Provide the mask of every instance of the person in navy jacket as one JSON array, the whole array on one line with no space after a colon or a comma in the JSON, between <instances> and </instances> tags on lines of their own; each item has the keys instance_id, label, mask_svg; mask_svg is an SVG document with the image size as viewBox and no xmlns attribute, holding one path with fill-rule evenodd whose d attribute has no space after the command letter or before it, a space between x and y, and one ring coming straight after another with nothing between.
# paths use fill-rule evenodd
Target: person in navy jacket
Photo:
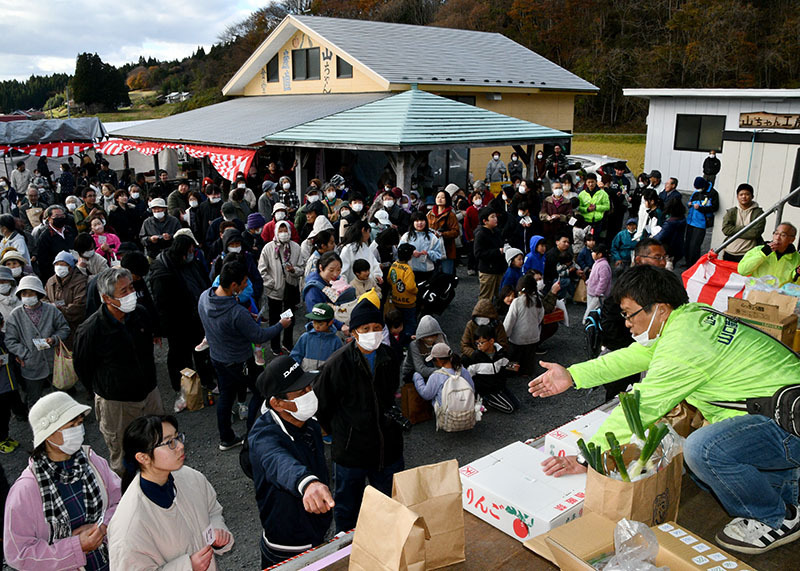
<instances>
[{"instance_id":1,"label":"person in navy jacket","mask_svg":"<svg viewBox=\"0 0 800 571\"><path fill-rule=\"evenodd\" d=\"M334 502L329 486L329 477L324 452L320 425L313 416L317 410L317 398L311 386L316 374L304 373L300 365L289 356L280 356L271 361L256 383L259 391L265 398L261 416L254 424L248 437L249 455L252 466L256 495L263 531L260 544L263 569L269 567L322 543L332 520Z\"/></svg>"}]
</instances>

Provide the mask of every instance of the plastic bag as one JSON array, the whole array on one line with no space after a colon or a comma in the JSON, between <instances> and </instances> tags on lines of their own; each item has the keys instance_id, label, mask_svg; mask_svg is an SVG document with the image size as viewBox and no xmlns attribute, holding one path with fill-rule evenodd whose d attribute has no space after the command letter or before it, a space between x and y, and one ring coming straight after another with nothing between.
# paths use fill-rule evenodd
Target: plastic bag
<instances>
[{"instance_id":1,"label":"plastic bag","mask_svg":"<svg viewBox=\"0 0 800 571\"><path fill-rule=\"evenodd\" d=\"M748 298L750 291L761 291L770 292L777 291L781 281L776 277L771 275L766 275L757 278L755 277L746 277L745 282L745 287L743 296L744 300Z\"/></svg>"},{"instance_id":2,"label":"plastic bag","mask_svg":"<svg viewBox=\"0 0 800 571\"><path fill-rule=\"evenodd\" d=\"M654 562L659 550L659 545L654 533L644 523L623 519L618 522L614 532L615 555L610 559L603 571L669 571L669 567L656 567Z\"/></svg>"}]
</instances>

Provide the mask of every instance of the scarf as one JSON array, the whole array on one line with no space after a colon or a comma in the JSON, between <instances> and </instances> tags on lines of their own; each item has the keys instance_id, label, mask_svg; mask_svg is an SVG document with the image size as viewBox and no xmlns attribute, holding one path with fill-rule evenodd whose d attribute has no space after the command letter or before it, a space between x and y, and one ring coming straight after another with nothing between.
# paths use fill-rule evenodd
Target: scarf
<instances>
[{"instance_id":1,"label":"scarf","mask_svg":"<svg viewBox=\"0 0 800 571\"><path fill-rule=\"evenodd\" d=\"M85 514L85 523L96 523L104 513L104 508L99 483L84 451L81 449L73 455L74 464L70 470L64 470L44 454L39 455L32 460L31 469L37 481L42 498L44 517L50 527L49 543L70 537L72 533L69 514L56 486L56 481L69 486L81 480L83 487ZM104 542L98 549L106 562L107 560L107 547Z\"/></svg>"}]
</instances>

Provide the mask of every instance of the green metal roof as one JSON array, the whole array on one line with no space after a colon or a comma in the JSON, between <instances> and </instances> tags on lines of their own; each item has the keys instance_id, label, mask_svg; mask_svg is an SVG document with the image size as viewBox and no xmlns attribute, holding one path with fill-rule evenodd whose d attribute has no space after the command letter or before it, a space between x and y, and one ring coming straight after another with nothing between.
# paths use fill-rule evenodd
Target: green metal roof
<instances>
[{"instance_id":1,"label":"green metal roof","mask_svg":"<svg viewBox=\"0 0 800 571\"><path fill-rule=\"evenodd\" d=\"M404 92L270 134L265 137L267 144L314 147L330 147L372 150L424 150L445 147L460 146L474 147L533 143L539 141L563 141L572 136L568 133L497 113L472 105L462 103L421 90L413 89Z\"/></svg>"}]
</instances>

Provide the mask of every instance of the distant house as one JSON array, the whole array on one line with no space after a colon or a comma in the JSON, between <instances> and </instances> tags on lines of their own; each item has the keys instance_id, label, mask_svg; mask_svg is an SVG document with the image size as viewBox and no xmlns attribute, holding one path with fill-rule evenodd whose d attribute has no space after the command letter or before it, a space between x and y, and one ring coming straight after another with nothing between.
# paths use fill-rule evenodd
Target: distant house
<instances>
[{"instance_id":1,"label":"distant house","mask_svg":"<svg viewBox=\"0 0 800 571\"><path fill-rule=\"evenodd\" d=\"M710 150L715 150L721 162L721 170L714 183L720 195L720 213L735 205L735 190L739 183L747 182L754 187L756 200L766 210L800 184L800 89L624 89L624 95L649 99L645 170L658 169L664 177L677 177L681 189L691 189L694 178L702 174L702 165ZM782 217L800 224L800 213L797 208L787 207ZM722 216L716 216L713 243L718 245L722 239L721 228ZM776 221L771 217L768 222Z\"/></svg>"},{"instance_id":2,"label":"distant house","mask_svg":"<svg viewBox=\"0 0 800 571\"><path fill-rule=\"evenodd\" d=\"M193 95L189 92L173 92L165 95L165 101L168 103L176 103L185 101L189 99Z\"/></svg>"}]
</instances>

